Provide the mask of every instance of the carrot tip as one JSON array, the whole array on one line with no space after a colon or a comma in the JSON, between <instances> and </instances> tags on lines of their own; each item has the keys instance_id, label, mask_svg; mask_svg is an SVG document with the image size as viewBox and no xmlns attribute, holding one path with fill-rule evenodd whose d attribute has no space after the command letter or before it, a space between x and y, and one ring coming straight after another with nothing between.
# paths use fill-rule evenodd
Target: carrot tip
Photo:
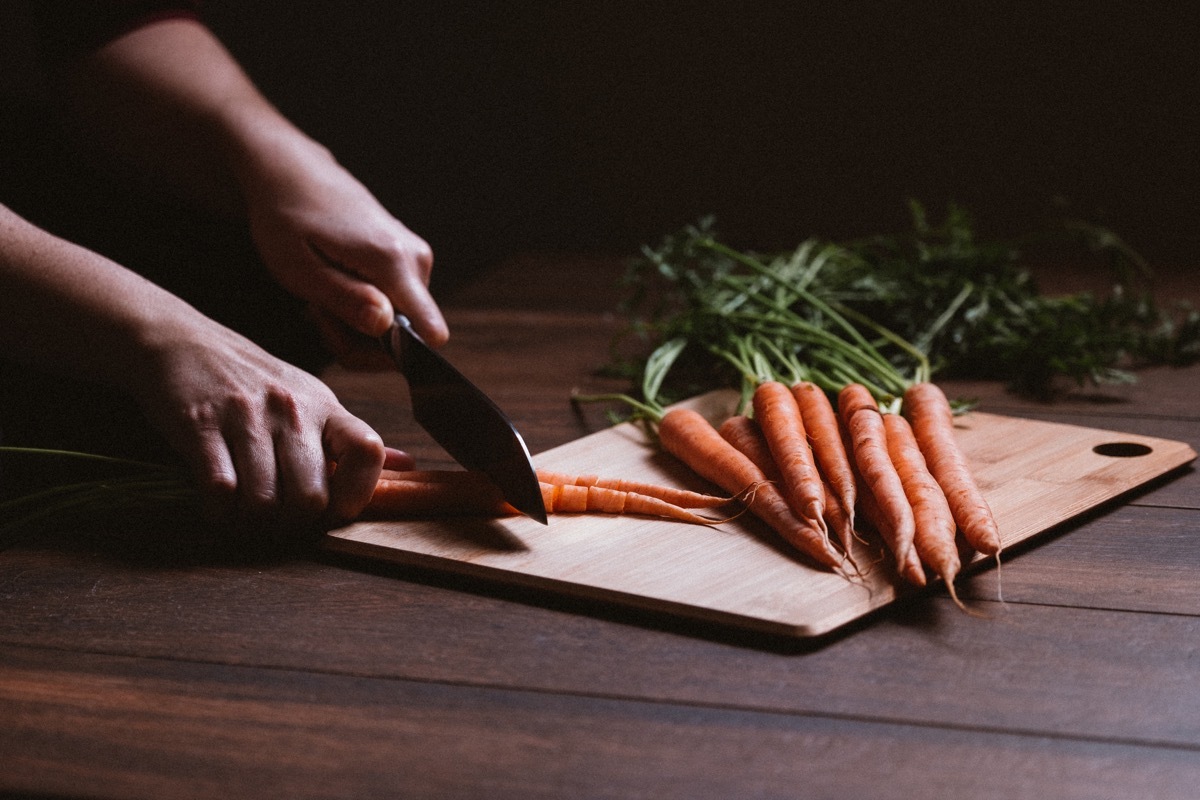
<instances>
[{"instance_id":1,"label":"carrot tip","mask_svg":"<svg viewBox=\"0 0 1200 800\"><path fill-rule=\"evenodd\" d=\"M987 619L988 615L976 609L973 609L965 605L958 596L956 589L952 580L947 580L945 583L949 596L956 606L964 613L973 617Z\"/></svg>"}]
</instances>

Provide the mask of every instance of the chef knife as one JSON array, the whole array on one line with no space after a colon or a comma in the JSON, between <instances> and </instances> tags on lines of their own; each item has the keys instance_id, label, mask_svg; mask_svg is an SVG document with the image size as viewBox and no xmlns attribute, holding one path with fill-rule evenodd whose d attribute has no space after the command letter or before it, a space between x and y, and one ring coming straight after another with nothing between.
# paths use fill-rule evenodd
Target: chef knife
<instances>
[{"instance_id":1,"label":"chef knife","mask_svg":"<svg viewBox=\"0 0 1200 800\"><path fill-rule=\"evenodd\" d=\"M408 384L414 418L462 467L484 473L499 487L508 505L544 524L548 523L540 487L528 450L520 434L493 401L444 358L420 338L405 315L397 314L394 325L384 337L383 344Z\"/></svg>"}]
</instances>

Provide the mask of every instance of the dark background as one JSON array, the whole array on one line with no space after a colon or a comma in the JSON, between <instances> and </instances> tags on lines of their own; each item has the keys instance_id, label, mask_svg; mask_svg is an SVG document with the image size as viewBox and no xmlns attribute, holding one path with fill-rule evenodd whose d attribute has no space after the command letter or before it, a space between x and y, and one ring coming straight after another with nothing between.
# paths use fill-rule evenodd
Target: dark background
<instances>
[{"instance_id":1,"label":"dark background","mask_svg":"<svg viewBox=\"0 0 1200 800\"><path fill-rule=\"evenodd\" d=\"M464 269L515 248L601 249L625 252L710 212L725 235L748 247L792 246L811 234L839 238L903 227L910 196L937 210L953 199L973 211L981 227L1001 233L1039 226L1064 202L1078 215L1109 225L1155 261L1193 264L1200 240L1200 14L1193 3L966 3L893 2L759 3L707 1L688 3L208 3L209 20L270 97L334 150L402 217L431 240L446 269Z\"/></svg>"},{"instance_id":2,"label":"dark background","mask_svg":"<svg viewBox=\"0 0 1200 800\"><path fill-rule=\"evenodd\" d=\"M1065 203L1072 213L1110 226L1155 262L1191 266L1200 245L1198 142L1200 138L1200 15L1194 4L1145 2L1002 3L860 2L794 3L548 3L269 2L209 0L206 18L270 98L339 156L399 217L434 244L440 282L463 277L516 251L558 249L627 253L703 215L714 214L721 233L739 246L788 247L813 234L837 239L905 227L907 198L918 198L936 213L952 200L971 209L983 230L1001 235L1039 227ZM22 57L10 44L3 59Z\"/></svg>"}]
</instances>

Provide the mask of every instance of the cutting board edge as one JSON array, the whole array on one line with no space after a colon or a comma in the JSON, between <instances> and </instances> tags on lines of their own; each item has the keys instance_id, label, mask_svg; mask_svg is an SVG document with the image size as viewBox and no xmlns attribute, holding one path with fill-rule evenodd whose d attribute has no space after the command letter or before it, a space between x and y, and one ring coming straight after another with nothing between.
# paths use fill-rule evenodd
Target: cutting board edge
<instances>
[{"instance_id":1,"label":"cutting board edge","mask_svg":"<svg viewBox=\"0 0 1200 800\"><path fill-rule=\"evenodd\" d=\"M841 616L827 615L818 623L790 621L738 613L559 579L409 550L403 550L342 537L335 531L325 534L321 546L328 551L401 565L418 567L480 579L502 586L520 586L559 595L617 605L633 611L650 611L678 619L687 619L743 631L751 631L785 638L811 640L826 636L849 624L886 608L902 596L913 593L905 591L874 603L869 610L848 608Z\"/></svg>"}]
</instances>

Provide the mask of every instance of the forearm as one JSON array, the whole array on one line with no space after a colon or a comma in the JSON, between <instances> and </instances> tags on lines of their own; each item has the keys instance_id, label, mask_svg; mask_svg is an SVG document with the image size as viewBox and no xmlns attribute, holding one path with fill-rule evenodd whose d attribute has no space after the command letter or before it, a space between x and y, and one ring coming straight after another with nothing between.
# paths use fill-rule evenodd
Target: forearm
<instances>
[{"instance_id":1,"label":"forearm","mask_svg":"<svg viewBox=\"0 0 1200 800\"><path fill-rule=\"evenodd\" d=\"M290 123L258 91L217 39L197 21L171 20L145 26L109 42L80 63L69 81L90 135L158 180L168 179L183 190L244 215L265 266L290 293L313 304L317 312L372 341L387 330L397 310L408 315L423 337L437 345L449 336L444 320L428 291L433 257L428 245L395 218L321 146Z\"/></svg>"},{"instance_id":2,"label":"forearm","mask_svg":"<svg viewBox=\"0 0 1200 800\"><path fill-rule=\"evenodd\" d=\"M190 306L139 276L97 254L53 236L0 205L0 355L54 373L102 382L128 391L131 377L144 372L157 338L168 336L188 319L199 316Z\"/></svg>"}]
</instances>

